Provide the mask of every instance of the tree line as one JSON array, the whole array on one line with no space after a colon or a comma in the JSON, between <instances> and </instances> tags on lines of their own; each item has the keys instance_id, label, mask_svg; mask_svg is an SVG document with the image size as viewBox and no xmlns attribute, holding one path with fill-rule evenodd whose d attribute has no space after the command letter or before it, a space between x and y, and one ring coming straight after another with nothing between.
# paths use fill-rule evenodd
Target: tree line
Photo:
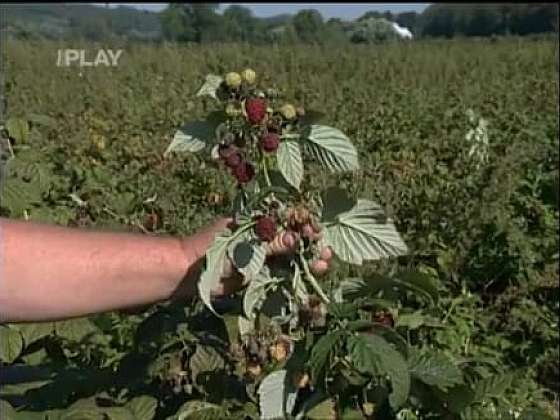
<instances>
[{"instance_id":1,"label":"tree line","mask_svg":"<svg viewBox=\"0 0 560 420\"><path fill-rule=\"evenodd\" d=\"M266 18L255 17L249 8L233 4L220 13L218 3L170 3L167 8L158 13L138 10L130 7L107 8L81 4L55 3L44 4L3 6L8 26L6 34L20 38L63 38L97 40L112 38L201 43L215 42L284 43L323 43L344 42L361 43L398 38L389 22L395 22L411 31L415 38L440 37L511 35L525 35L558 32L558 4L548 3L505 4L501 3L447 4L432 4L421 13L413 12L398 13L371 11L350 22L337 18L325 19L316 9L301 10L294 15L287 14Z\"/></svg>"},{"instance_id":2,"label":"tree line","mask_svg":"<svg viewBox=\"0 0 560 420\"><path fill-rule=\"evenodd\" d=\"M160 14L163 36L167 40L200 43L222 41L232 41L257 43L275 41L311 43L324 43L336 41L364 42L371 38L375 39L383 38L383 34L368 36L367 31L376 31L380 34L380 26L370 23L381 20L395 22L411 31L415 37L442 37L540 34L558 31L558 5L550 3L504 4L435 4L430 6L421 13L413 12L398 13L369 11L351 23L334 17L325 21L319 12L313 9L303 10L293 16L283 15L273 18L256 18L249 9L239 5L233 5L225 9L223 13L218 13L219 4L182 4L172 3Z\"/></svg>"}]
</instances>

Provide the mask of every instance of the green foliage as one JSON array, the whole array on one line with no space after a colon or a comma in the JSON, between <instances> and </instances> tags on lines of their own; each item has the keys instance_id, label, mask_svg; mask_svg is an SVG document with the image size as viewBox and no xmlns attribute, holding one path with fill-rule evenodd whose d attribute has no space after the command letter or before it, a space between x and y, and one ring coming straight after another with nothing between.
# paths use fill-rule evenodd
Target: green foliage
<instances>
[{"instance_id":1,"label":"green foliage","mask_svg":"<svg viewBox=\"0 0 560 420\"><path fill-rule=\"evenodd\" d=\"M322 212L325 219L332 221L355 206L354 197L363 197L388 212L411 255L351 268L335 258L331 275L315 279L332 303L340 293L348 306L316 306L305 315L314 329L284 363L265 357L259 375L249 375L247 361L234 352L239 327L231 328L244 307L241 299L214 303L217 313L233 312L219 319L198 303L155 305L135 314L113 313L92 317L66 330L63 323L2 326L1 413L19 419L58 418L72 409L119 419L137 397L148 396L157 400L154 419L177 419L184 410L192 418L233 419L260 418L257 385L272 372L299 366L321 381L332 396L300 390L301 395L315 395L295 404L294 415L309 407L308 416L325 419L335 408L364 418L363 407L375 404L378 419L398 417L386 399L392 391L391 379L359 372L348 362L348 335L374 333L406 359L411 380L409 397L399 414L424 418L512 418L558 418L558 206L557 201L558 145L556 44L541 40L505 40L495 43L484 41L419 42L414 45L349 46L338 50L307 46L260 48L237 45L151 47L133 44L127 52L130 65L110 74L104 69L87 69L81 77L72 69L44 72L54 45L8 42L7 95L10 115L29 121L28 140L12 144L15 158L8 163L6 186L14 181L17 191L31 190L15 212L3 189L2 215L65 225L161 234L190 234L233 206L232 182L199 154L162 156L184 119L200 122L215 105L215 98L193 98L208 73L218 74L253 62L257 74L270 75L285 91L284 96L323 112L330 123L352 139L361 163L359 170L320 176L319 167L304 160L305 172L299 188L323 190L336 185L345 195L330 191L338 199ZM471 145L464 138L473 127L464 114L468 108L487 121L488 160L477 169L468 155ZM301 283L313 293L302 266L279 277L284 284ZM256 353L267 353L278 331L258 337ZM380 325L377 312L392 314L395 328ZM262 314L249 323L264 328L271 320ZM319 346L331 333L337 335L336 346ZM32 114L48 116L55 124L38 124ZM161 224L150 225L145 218L157 213ZM376 362L376 351L362 357Z\"/></svg>"}]
</instances>

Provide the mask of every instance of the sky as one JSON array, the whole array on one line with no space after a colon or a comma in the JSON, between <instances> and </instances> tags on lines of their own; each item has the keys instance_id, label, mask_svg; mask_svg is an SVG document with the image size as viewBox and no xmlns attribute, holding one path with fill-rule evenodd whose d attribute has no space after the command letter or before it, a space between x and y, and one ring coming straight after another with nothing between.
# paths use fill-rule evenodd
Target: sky
<instances>
[{"instance_id":1,"label":"sky","mask_svg":"<svg viewBox=\"0 0 560 420\"><path fill-rule=\"evenodd\" d=\"M319 11L325 19L336 17L348 20L359 17L368 11L378 11L383 12L388 10L394 13L409 11L421 12L431 3L325 3L234 3L247 7L252 10L254 15L258 17L267 17L285 13L293 14L303 9L315 9ZM153 11L160 11L166 7L167 3L112 3L111 6L115 7L123 5ZM220 9L222 10L228 7L232 3L220 3ZM98 3L98 5L104 5L104 3Z\"/></svg>"}]
</instances>

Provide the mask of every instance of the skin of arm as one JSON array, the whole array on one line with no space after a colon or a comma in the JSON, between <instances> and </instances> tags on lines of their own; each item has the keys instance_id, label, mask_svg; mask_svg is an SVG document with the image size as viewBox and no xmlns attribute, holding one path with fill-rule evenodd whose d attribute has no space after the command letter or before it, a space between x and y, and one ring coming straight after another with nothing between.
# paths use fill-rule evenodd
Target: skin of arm
<instances>
[{"instance_id":1,"label":"skin of arm","mask_svg":"<svg viewBox=\"0 0 560 420\"><path fill-rule=\"evenodd\" d=\"M221 219L209 227L191 236L183 238L141 235L143 234L102 232L71 228L0 218L0 314L0 322L31 322L63 319L113 310L130 308L178 297L193 296L196 292L196 280L203 263L202 257L216 234L227 226L229 219ZM224 280L215 293L219 295L234 292L243 281L234 271L230 267L224 269Z\"/></svg>"}]
</instances>

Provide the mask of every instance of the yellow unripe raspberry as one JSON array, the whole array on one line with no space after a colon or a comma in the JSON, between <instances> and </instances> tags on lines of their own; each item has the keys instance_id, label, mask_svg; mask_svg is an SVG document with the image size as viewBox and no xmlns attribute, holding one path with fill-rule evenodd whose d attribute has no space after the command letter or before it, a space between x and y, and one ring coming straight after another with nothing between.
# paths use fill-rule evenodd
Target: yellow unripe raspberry
<instances>
[{"instance_id":1,"label":"yellow unripe raspberry","mask_svg":"<svg viewBox=\"0 0 560 420\"><path fill-rule=\"evenodd\" d=\"M241 76L236 72L229 72L225 77L226 84L231 88L236 88L240 86L242 81Z\"/></svg>"},{"instance_id":2,"label":"yellow unripe raspberry","mask_svg":"<svg viewBox=\"0 0 560 420\"><path fill-rule=\"evenodd\" d=\"M251 69L245 69L242 73L242 77L244 81L245 81L249 84L253 84L255 82L256 78L256 72Z\"/></svg>"},{"instance_id":3,"label":"yellow unripe raspberry","mask_svg":"<svg viewBox=\"0 0 560 420\"><path fill-rule=\"evenodd\" d=\"M280 112L285 119L289 120L294 119L296 116L296 110L294 106L290 104L285 104L280 108Z\"/></svg>"}]
</instances>

